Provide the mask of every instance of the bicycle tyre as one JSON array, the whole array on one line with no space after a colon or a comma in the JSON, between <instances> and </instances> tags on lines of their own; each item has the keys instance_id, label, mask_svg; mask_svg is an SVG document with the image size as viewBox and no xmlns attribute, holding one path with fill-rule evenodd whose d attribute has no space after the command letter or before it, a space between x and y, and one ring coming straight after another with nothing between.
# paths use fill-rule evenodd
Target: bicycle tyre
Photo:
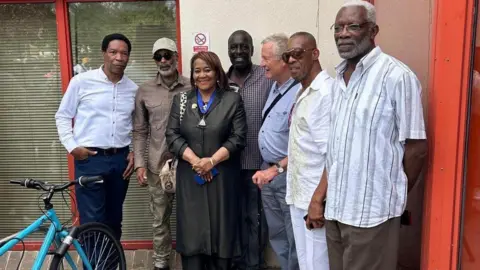
<instances>
[{"instance_id":1,"label":"bicycle tyre","mask_svg":"<svg viewBox=\"0 0 480 270\"><path fill-rule=\"evenodd\" d=\"M124 252L123 248L121 244L113 235L110 228L104 224L95 222L90 222L92 223L88 223L78 226L78 233L77 240L81 241L83 235L87 233L96 232L101 234L109 240L112 241L113 246L118 253L118 266L113 269L126 270L126 261ZM59 255L55 254L51 262L49 269L52 270L57 270L64 269L63 264L69 264L63 261L64 256ZM81 266L83 261L79 260ZM80 265L80 267L77 266L77 268L82 269ZM97 267L93 269L98 269ZM103 267L99 269L104 269Z\"/></svg>"}]
</instances>

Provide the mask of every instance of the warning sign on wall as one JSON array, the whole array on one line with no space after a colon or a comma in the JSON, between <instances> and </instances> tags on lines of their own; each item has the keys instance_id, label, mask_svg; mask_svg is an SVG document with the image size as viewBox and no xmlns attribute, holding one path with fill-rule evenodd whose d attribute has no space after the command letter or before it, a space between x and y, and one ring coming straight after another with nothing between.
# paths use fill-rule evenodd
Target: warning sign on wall
<instances>
[{"instance_id":1,"label":"warning sign on wall","mask_svg":"<svg viewBox=\"0 0 480 270\"><path fill-rule=\"evenodd\" d=\"M208 32L196 32L198 33L193 33L193 52L196 53L202 51L208 51L209 49L209 42L210 44L209 36Z\"/></svg>"}]
</instances>

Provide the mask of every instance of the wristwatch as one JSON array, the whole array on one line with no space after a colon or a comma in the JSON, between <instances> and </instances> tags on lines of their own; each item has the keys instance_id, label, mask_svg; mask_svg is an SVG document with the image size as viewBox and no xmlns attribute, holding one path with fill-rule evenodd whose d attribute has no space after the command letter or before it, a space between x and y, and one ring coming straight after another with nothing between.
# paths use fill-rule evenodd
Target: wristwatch
<instances>
[{"instance_id":1,"label":"wristwatch","mask_svg":"<svg viewBox=\"0 0 480 270\"><path fill-rule=\"evenodd\" d=\"M284 172L284 168L278 163L275 164L275 165L277 168L277 172L280 174Z\"/></svg>"}]
</instances>

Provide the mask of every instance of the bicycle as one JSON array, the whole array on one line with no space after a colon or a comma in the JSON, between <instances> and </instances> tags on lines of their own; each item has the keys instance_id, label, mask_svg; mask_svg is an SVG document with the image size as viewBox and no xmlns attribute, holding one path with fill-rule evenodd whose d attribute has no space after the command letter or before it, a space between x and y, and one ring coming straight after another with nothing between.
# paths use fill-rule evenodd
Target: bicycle
<instances>
[{"instance_id":1,"label":"bicycle","mask_svg":"<svg viewBox=\"0 0 480 270\"><path fill-rule=\"evenodd\" d=\"M83 269L89 270L100 269L113 269L126 270L126 264L124 252L120 243L113 235L110 228L104 224L92 222L77 226L65 227L60 221L51 202L54 194L58 192L63 192L73 185L78 184L84 188L90 184L99 184L103 183L103 178L98 176L86 177L84 176L65 184L57 185L49 184L39 180L27 179L19 181L10 181L10 183L47 192L43 198L44 208L43 215L24 229L3 239L0 240L0 256L2 256L20 242L23 244L23 252L19 263L17 269L19 269L25 250L25 245L23 240L34 232L41 231L44 223L51 223L45 235L43 243L34 262L32 270L40 270L48 255L53 256L49 269L51 270L64 269L63 264L68 263L73 270L82 269L76 265L71 253L69 252L74 248L78 254L80 260L79 264L83 265ZM113 258L103 258L104 254L117 256ZM100 246L97 240L103 240ZM52 245L55 245L56 249L51 249ZM108 246L105 244L112 244Z\"/></svg>"}]
</instances>

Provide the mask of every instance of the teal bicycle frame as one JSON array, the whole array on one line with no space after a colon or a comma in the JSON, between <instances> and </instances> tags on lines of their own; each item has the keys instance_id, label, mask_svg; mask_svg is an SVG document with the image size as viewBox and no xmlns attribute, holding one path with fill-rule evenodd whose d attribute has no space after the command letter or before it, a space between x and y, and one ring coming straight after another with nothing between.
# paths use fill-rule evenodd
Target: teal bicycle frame
<instances>
[{"instance_id":1,"label":"teal bicycle frame","mask_svg":"<svg viewBox=\"0 0 480 270\"><path fill-rule=\"evenodd\" d=\"M44 241L36 258L33 265L32 270L40 270L53 243L56 243L57 248L61 246L62 240L70 233L64 229L58 218L54 209L47 210L45 214L39 218L29 226L23 230L6 238L0 240L0 256L2 256L20 242L19 239L23 240L31 234L39 230L44 223L50 222L50 226L45 236ZM83 263L85 269L93 270L85 253L79 242L75 238L72 243ZM69 253L67 251L65 258L73 270L78 269Z\"/></svg>"}]
</instances>

